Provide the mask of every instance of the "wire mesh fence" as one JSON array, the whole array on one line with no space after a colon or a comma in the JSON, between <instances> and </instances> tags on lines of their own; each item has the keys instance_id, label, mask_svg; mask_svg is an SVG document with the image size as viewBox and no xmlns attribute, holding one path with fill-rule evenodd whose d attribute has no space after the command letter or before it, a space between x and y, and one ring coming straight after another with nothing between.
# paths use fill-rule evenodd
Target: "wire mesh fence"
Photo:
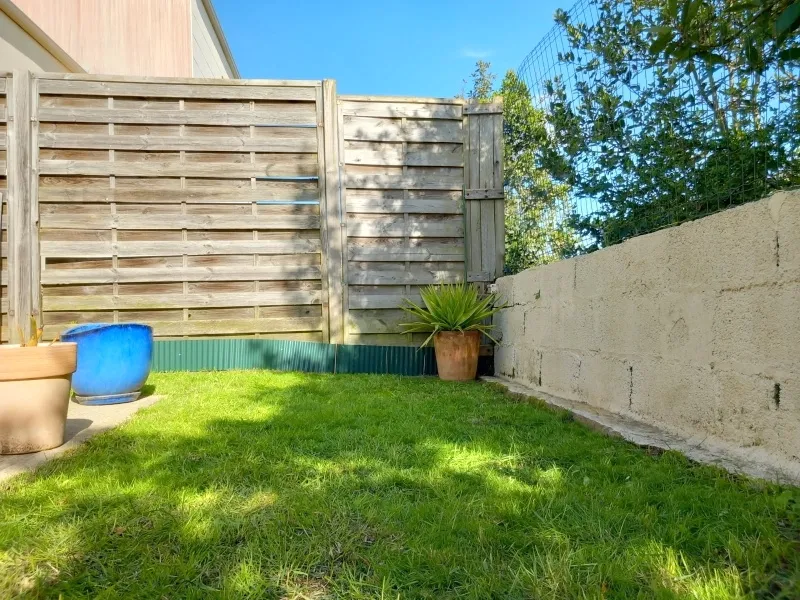
<instances>
[{"instance_id":1,"label":"wire mesh fence","mask_svg":"<svg viewBox=\"0 0 800 600\"><path fill-rule=\"evenodd\" d=\"M653 54L653 31L663 24L668 0L579 0L568 12L557 11L554 26L520 65L516 75L527 85L534 108L540 113L540 135L536 136L535 163L524 194L508 192L508 242L523 259L510 261L512 271L605 247L639 235L701 217L800 184L800 107L797 62L783 62L768 40L751 37L733 38L713 55L674 60ZM737 30L723 0L706 2L698 26L707 28L709 38ZM755 66L746 60L751 47L755 45L761 62Z\"/></svg>"}]
</instances>

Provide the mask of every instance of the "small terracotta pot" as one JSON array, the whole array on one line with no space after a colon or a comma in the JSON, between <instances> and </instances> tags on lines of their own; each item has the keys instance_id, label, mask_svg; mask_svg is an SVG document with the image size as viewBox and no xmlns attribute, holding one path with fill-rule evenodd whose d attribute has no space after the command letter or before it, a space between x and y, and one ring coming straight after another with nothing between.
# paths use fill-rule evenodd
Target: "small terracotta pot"
<instances>
[{"instance_id":1,"label":"small terracotta pot","mask_svg":"<svg viewBox=\"0 0 800 600\"><path fill-rule=\"evenodd\" d=\"M20 454L50 449L63 444L70 392L71 377L76 368L77 348L76 343L56 343L51 345L24 347L13 345L0 346L0 454Z\"/></svg>"},{"instance_id":2,"label":"small terracotta pot","mask_svg":"<svg viewBox=\"0 0 800 600\"><path fill-rule=\"evenodd\" d=\"M441 332L436 334L434 338L434 345L438 371L440 379L451 381L467 381L476 379L480 339L480 333L476 331L466 332Z\"/></svg>"}]
</instances>

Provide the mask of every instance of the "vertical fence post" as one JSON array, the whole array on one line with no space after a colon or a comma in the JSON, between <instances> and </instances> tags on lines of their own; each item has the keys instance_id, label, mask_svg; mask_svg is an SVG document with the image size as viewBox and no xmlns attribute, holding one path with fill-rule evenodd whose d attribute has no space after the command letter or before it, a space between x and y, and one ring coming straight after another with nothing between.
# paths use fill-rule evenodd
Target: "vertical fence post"
<instances>
[{"instance_id":1,"label":"vertical fence post","mask_svg":"<svg viewBox=\"0 0 800 600\"><path fill-rule=\"evenodd\" d=\"M479 283L491 282L503 274L505 242L503 172L503 119L501 98L489 103L470 102L464 106L465 166L465 210L467 281Z\"/></svg>"},{"instance_id":2,"label":"vertical fence post","mask_svg":"<svg viewBox=\"0 0 800 600\"><path fill-rule=\"evenodd\" d=\"M334 344L344 344L344 270L343 266L346 231L342 204L344 200L342 191L338 112L335 80L324 80L322 90L324 147L318 150L324 153L324 188L321 192L321 217L325 222L326 237L323 250L327 268L329 341Z\"/></svg>"},{"instance_id":3,"label":"vertical fence post","mask_svg":"<svg viewBox=\"0 0 800 600\"><path fill-rule=\"evenodd\" d=\"M38 226L38 201L36 179L38 172L34 161L37 154L34 150L34 144L38 145L38 139L33 139L32 123L35 118L32 100L32 79L30 71L14 71L11 92L7 97L9 103L8 152L7 176L8 182L8 261L9 337L12 342L19 342L31 335L31 318L40 318L40 276Z\"/></svg>"}]
</instances>

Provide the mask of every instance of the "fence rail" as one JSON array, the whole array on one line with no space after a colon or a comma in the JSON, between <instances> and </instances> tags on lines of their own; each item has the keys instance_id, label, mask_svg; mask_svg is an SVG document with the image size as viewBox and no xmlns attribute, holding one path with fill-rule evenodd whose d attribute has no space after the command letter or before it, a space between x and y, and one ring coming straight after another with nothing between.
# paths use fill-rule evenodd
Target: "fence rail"
<instances>
[{"instance_id":1,"label":"fence rail","mask_svg":"<svg viewBox=\"0 0 800 600\"><path fill-rule=\"evenodd\" d=\"M472 112L462 100L337 96L334 81L225 81L17 73L0 79L3 149L0 160L9 176L3 216L3 317L0 339L13 341L28 333L31 316L43 322L46 337L53 337L72 323L137 321L151 324L158 337L241 336L340 343L412 345L416 340L398 333L402 297L417 297L420 285L448 281L490 281L502 272L502 220L469 229L469 214L495 216L498 197L479 199L475 188L501 188L502 120L496 107Z\"/></svg>"}]
</instances>

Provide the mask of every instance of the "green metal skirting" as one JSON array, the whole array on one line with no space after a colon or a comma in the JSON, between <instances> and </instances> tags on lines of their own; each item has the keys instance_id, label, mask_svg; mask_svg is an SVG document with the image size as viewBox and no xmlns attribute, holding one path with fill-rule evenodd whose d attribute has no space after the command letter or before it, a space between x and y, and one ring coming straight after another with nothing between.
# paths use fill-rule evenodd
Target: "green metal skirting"
<instances>
[{"instance_id":1,"label":"green metal skirting","mask_svg":"<svg viewBox=\"0 0 800 600\"><path fill-rule=\"evenodd\" d=\"M326 373L364 373L414 375L437 375L434 353L432 348L424 348L392 346L365 346L335 345L311 342L268 340L248 338L236 339L211 339L157 340L154 345L152 370L156 372L181 371L201 371L247 369L266 369Z\"/></svg>"}]
</instances>

